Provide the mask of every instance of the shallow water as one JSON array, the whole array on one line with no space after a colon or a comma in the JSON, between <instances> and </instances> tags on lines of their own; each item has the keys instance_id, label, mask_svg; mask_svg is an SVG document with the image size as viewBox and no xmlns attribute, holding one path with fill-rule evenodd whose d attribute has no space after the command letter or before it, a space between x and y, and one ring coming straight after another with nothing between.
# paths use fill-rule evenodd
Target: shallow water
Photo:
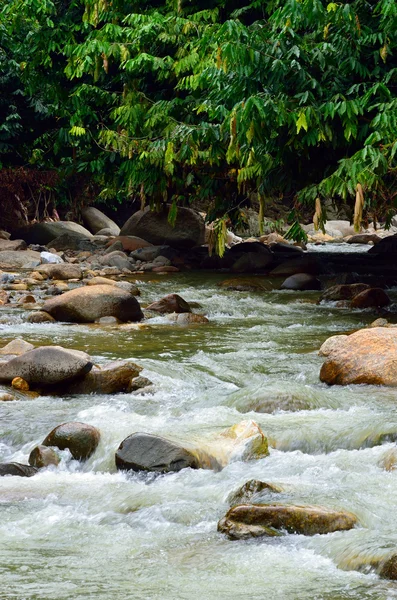
<instances>
[{"instance_id":1,"label":"shallow water","mask_svg":"<svg viewBox=\"0 0 397 600\"><path fill-rule=\"evenodd\" d=\"M224 291L216 285L228 275L179 275L171 277L144 277L140 284L142 305L173 291L179 293L188 301L198 301L211 324L185 327L172 324L164 317L152 318L144 327L52 324L30 325L23 322L23 311L3 306L0 313L0 340L5 343L18 335L35 344L52 343L87 350L98 363L114 358L131 358L144 367L142 374L155 382L155 393L106 396L46 397L0 404L0 460L26 462L30 451L56 424L71 420L84 421L101 429L102 438L96 453L82 465L65 455L58 470L48 468L32 478L4 477L0 479L0 600L50 600L94 598L99 600L164 599L381 599L397 598L397 584L380 580L366 565L396 550L397 522L393 517L397 487L397 472L387 472L381 465L386 453L394 448L397 437L397 390L371 386L326 387L317 379L322 361L316 351L327 337L364 326L375 318L374 314L315 305L317 294L273 291L254 293ZM201 444L227 427L246 419L258 421L271 443L270 457L247 462L236 459L219 472L189 469L159 477L116 473L113 454L124 437L136 431L151 432L177 440ZM265 500L320 505L348 510L357 515L361 525L351 531L311 537L288 535L281 538L231 542L216 531L217 522L227 509L229 493L253 477L282 486L283 493Z\"/></svg>"}]
</instances>

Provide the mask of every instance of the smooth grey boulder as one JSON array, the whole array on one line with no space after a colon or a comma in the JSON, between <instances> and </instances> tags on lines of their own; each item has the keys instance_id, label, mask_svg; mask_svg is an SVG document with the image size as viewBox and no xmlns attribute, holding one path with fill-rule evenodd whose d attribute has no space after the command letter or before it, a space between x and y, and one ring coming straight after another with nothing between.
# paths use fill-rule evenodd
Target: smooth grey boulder
<instances>
[{"instance_id":1,"label":"smooth grey boulder","mask_svg":"<svg viewBox=\"0 0 397 600\"><path fill-rule=\"evenodd\" d=\"M34 475L38 472L38 469L33 466L23 464L15 462L9 463L0 463L0 477L8 475L15 476L26 477L30 477Z\"/></svg>"},{"instance_id":2,"label":"smooth grey boulder","mask_svg":"<svg viewBox=\"0 0 397 600\"><path fill-rule=\"evenodd\" d=\"M0 251L0 265L6 265L12 267L25 267L31 263L40 264L41 260L40 253L35 251L29 250L22 250L18 251L14 250L10 250L8 251Z\"/></svg>"},{"instance_id":3,"label":"smooth grey boulder","mask_svg":"<svg viewBox=\"0 0 397 600\"><path fill-rule=\"evenodd\" d=\"M100 440L100 432L95 427L84 423L76 422L68 422L55 427L47 436L42 443L43 446L57 447L61 450L68 449L71 453L74 459L79 460L86 460L95 452Z\"/></svg>"},{"instance_id":4,"label":"smooth grey boulder","mask_svg":"<svg viewBox=\"0 0 397 600\"><path fill-rule=\"evenodd\" d=\"M176 248L190 248L205 243L205 227L204 220L200 214L189 208L178 207L177 215L174 227L168 221L169 205L159 212L151 211L149 207L139 211L132 215L123 226L120 232L120 236L136 236L156 245L169 245Z\"/></svg>"},{"instance_id":5,"label":"smooth grey boulder","mask_svg":"<svg viewBox=\"0 0 397 600\"><path fill-rule=\"evenodd\" d=\"M105 235L119 235L120 229L116 223L97 208L92 206L83 208L82 213L83 220L86 226L94 235L104 229L111 231Z\"/></svg>"},{"instance_id":6,"label":"smooth grey boulder","mask_svg":"<svg viewBox=\"0 0 397 600\"><path fill-rule=\"evenodd\" d=\"M193 468L199 468L199 464L197 459L191 452L180 445L159 436L143 433L134 433L123 440L116 453L115 459L117 469L122 470L147 471L165 473L179 471L184 468L188 467Z\"/></svg>"},{"instance_id":7,"label":"smooth grey boulder","mask_svg":"<svg viewBox=\"0 0 397 600\"><path fill-rule=\"evenodd\" d=\"M71 232L66 232L48 242L47 246L57 251L73 250L74 251L94 251L97 247L93 236L89 237L85 234L77 232L69 231Z\"/></svg>"},{"instance_id":8,"label":"smooth grey boulder","mask_svg":"<svg viewBox=\"0 0 397 600\"><path fill-rule=\"evenodd\" d=\"M94 322L98 319L105 316L113 316L124 322L131 321L139 321L144 318L139 304L135 297L127 291L116 286L104 285L94 285L74 289L46 301L41 309L48 313L58 321L73 322Z\"/></svg>"},{"instance_id":9,"label":"smooth grey boulder","mask_svg":"<svg viewBox=\"0 0 397 600\"><path fill-rule=\"evenodd\" d=\"M19 231L22 238L29 244L35 244L46 245L51 241L65 233L75 232L81 234L86 238L92 237L92 233L80 225L71 221L57 221L55 222L48 222L38 223Z\"/></svg>"},{"instance_id":10,"label":"smooth grey boulder","mask_svg":"<svg viewBox=\"0 0 397 600\"><path fill-rule=\"evenodd\" d=\"M297 291L320 290L321 288L321 283L319 279L312 275L304 273L298 273L287 278L281 285L281 289L293 290Z\"/></svg>"},{"instance_id":11,"label":"smooth grey boulder","mask_svg":"<svg viewBox=\"0 0 397 600\"><path fill-rule=\"evenodd\" d=\"M43 346L29 351L6 362L0 364L0 381L11 381L16 377L20 377L30 384L43 385L53 385L76 377L90 371L93 365L90 358L86 353L75 350L70 350L57 346Z\"/></svg>"}]
</instances>

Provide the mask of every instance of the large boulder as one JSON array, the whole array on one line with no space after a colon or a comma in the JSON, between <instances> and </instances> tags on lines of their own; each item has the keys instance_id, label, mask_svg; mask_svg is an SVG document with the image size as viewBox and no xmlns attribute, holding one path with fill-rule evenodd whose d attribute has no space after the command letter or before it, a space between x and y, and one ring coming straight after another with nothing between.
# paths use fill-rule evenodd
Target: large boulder
<instances>
[{"instance_id":1,"label":"large boulder","mask_svg":"<svg viewBox=\"0 0 397 600\"><path fill-rule=\"evenodd\" d=\"M98 248L93 237L87 237L84 233L70 231L62 234L49 242L48 241L48 246L57 251L63 251L67 250L78 251L94 251Z\"/></svg>"},{"instance_id":2,"label":"large boulder","mask_svg":"<svg viewBox=\"0 0 397 600\"><path fill-rule=\"evenodd\" d=\"M16 268L22 268L31 264L34 263L37 265L41 263L41 258L40 253L35 251L29 250L20 251L12 250L7 251L0 251L0 265Z\"/></svg>"},{"instance_id":3,"label":"large boulder","mask_svg":"<svg viewBox=\"0 0 397 600\"><path fill-rule=\"evenodd\" d=\"M103 365L100 367L94 366L89 372L68 384L62 384L57 391L58 395L90 394L94 393L99 394L113 394L131 391L132 380L137 377L143 368L131 362L119 360Z\"/></svg>"},{"instance_id":4,"label":"large boulder","mask_svg":"<svg viewBox=\"0 0 397 600\"><path fill-rule=\"evenodd\" d=\"M0 381L5 381L10 382L15 378L21 378L29 384L33 384L39 386L45 386L54 385L72 379L89 371L92 367L92 363L90 357L83 352L75 350L70 350L57 346L43 346L26 352L4 363L0 363Z\"/></svg>"},{"instance_id":5,"label":"large boulder","mask_svg":"<svg viewBox=\"0 0 397 600\"><path fill-rule=\"evenodd\" d=\"M80 279L82 278L82 272L81 268L77 265L68 263L63 263L61 264L45 264L37 267L37 271L46 275L51 279L59 280Z\"/></svg>"},{"instance_id":6,"label":"large boulder","mask_svg":"<svg viewBox=\"0 0 397 600\"><path fill-rule=\"evenodd\" d=\"M204 243L205 237L205 228L204 221L200 214L188 208L179 207L174 227L168 221L168 211L170 207L168 205L165 210L158 212L151 211L148 206L144 211L140 210L130 217L121 229L120 235L124 236L127 235L140 237L149 242L156 245L164 244L179 248L190 248Z\"/></svg>"},{"instance_id":7,"label":"large boulder","mask_svg":"<svg viewBox=\"0 0 397 600\"><path fill-rule=\"evenodd\" d=\"M140 291L137 286L132 283L125 281L118 281L99 276L95 276L87 281L87 285L109 285L123 289L133 295L136 296L140 295Z\"/></svg>"},{"instance_id":8,"label":"large boulder","mask_svg":"<svg viewBox=\"0 0 397 600\"><path fill-rule=\"evenodd\" d=\"M383 289L379 288L371 288L363 291L353 297L351 306L354 308L358 308L362 309L376 307L384 307L390 304L391 301L388 295Z\"/></svg>"},{"instance_id":9,"label":"large boulder","mask_svg":"<svg viewBox=\"0 0 397 600\"><path fill-rule=\"evenodd\" d=\"M51 241L65 233L69 233L72 232L81 234L86 238L92 237L92 234L82 226L71 221L59 221L55 222L50 222L36 223L31 226L19 231L20 236L29 244L47 245Z\"/></svg>"},{"instance_id":10,"label":"large boulder","mask_svg":"<svg viewBox=\"0 0 397 600\"><path fill-rule=\"evenodd\" d=\"M232 540L254 537L282 535L283 532L306 535L324 534L352 529L357 523L356 517L349 513L316 506L270 505L243 504L233 506L223 518L218 522L218 531L225 534Z\"/></svg>"},{"instance_id":11,"label":"large boulder","mask_svg":"<svg viewBox=\"0 0 397 600\"><path fill-rule=\"evenodd\" d=\"M59 321L74 322L93 322L100 317L109 316L113 316L124 322L131 321L139 321L144 317L139 304L135 297L128 292L115 286L105 285L95 285L75 289L50 299L45 302L42 309Z\"/></svg>"},{"instance_id":12,"label":"large boulder","mask_svg":"<svg viewBox=\"0 0 397 600\"><path fill-rule=\"evenodd\" d=\"M76 422L68 422L55 427L47 436L42 443L43 446L57 447L61 450L68 449L71 453L74 459L79 460L86 460L95 452L100 440L100 434L99 430L92 426L84 423Z\"/></svg>"},{"instance_id":13,"label":"large boulder","mask_svg":"<svg viewBox=\"0 0 397 600\"><path fill-rule=\"evenodd\" d=\"M4 240L0 238L0 251L14 251L25 250L27 249L27 245L25 241L23 240Z\"/></svg>"},{"instance_id":14,"label":"large boulder","mask_svg":"<svg viewBox=\"0 0 397 600\"><path fill-rule=\"evenodd\" d=\"M191 308L187 302L183 298L176 294L169 294L163 298L158 301L151 303L146 309L164 314L167 313L191 313Z\"/></svg>"},{"instance_id":15,"label":"large boulder","mask_svg":"<svg viewBox=\"0 0 397 600\"><path fill-rule=\"evenodd\" d=\"M321 290L321 284L320 280L313 275L308 274L304 273L298 273L289 277L282 283L281 288L282 289L300 291L317 290Z\"/></svg>"},{"instance_id":16,"label":"large boulder","mask_svg":"<svg viewBox=\"0 0 397 600\"><path fill-rule=\"evenodd\" d=\"M384 259L392 258L394 262L395 258L395 254L397 253L397 234L390 236L384 238L371 248L369 249L368 254L382 255Z\"/></svg>"},{"instance_id":17,"label":"large boulder","mask_svg":"<svg viewBox=\"0 0 397 600\"><path fill-rule=\"evenodd\" d=\"M0 463L0 476L4 476L9 475L13 476L30 477L37 473L38 469L33 466L21 464L16 462L9 463Z\"/></svg>"},{"instance_id":18,"label":"large boulder","mask_svg":"<svg viewBox=\"0 0 397 600\"><path fill-rule=\"evenodd\" d=\"M87 228L94 234L98 233L101 229L108 229L111 231L110 235L114 235L116 236L120 233L120 229L114 221L108 217L101 211L94 207L91 206L83 208L82 213L83 220Z\"/></svg>"},{"instance_id":19,"label":"large boulder","mask_svg":"<svg viewBox=\"0 0 397 600\"><path fill-rule=\"evenodd\" d=\"M360 330L348 336L338 336L338 340L327 349L326 359L321 369L320 376L321 381L331 385L365 384L397 386L397 328L388 328L380 327Z\"/></svg>"},{"instance_id":20,"label":"large boulder","mask_svg":"<svg viewBox=\"0 0 397 600\"><path fill-rule=\"evenodd\" d=\"M288 277L299 273L303 273L316 275L324 272L324 268L320 261L317 257L302 255L302 256L285 261L273 269L270 273L271 276L279 276Z\"/></svg>"},{"instance_id":21,"label":"large boulder","mask_svg":"<svg viewBox=\"0 0 397 600\"><path fill-rule=\"evenodd\" d=\"M194 454L180 445L158 436L144 433L134 433L123 440L118 449L115 457L117 469L122 470L145 471L150 471L164 473L180 470L187 467L195 468L199 468L199 464L197 459Z\"/></svg>"},{"instance_id":22,"label":"large boulder","mask_svg":"<svg viewBox=\"0 0 397 600\"><path fill-rule=\"evenodd\" d=\"M232 266L232 270L237 273L251 273L260 271L267 270L269 266L273 261L273 256L270 250L265 246L263 246L264 252L245 252L234 262ZM238 248L239 244L238 246L234 246L234 248Z\"/></svg>"},{"instance_id":23,"label":"large boulder","mask_svg":"<svg viewBox=\"0 0 397 600\"><path fill-rule=\"evenodd\" d=\"M356 283L354 284L340 284L334 285L325 290L321 296L320 301L329 301L350 300L365 290L369 289L371 287L367 284L361 283Z\"/></svg>"}]
</instances>

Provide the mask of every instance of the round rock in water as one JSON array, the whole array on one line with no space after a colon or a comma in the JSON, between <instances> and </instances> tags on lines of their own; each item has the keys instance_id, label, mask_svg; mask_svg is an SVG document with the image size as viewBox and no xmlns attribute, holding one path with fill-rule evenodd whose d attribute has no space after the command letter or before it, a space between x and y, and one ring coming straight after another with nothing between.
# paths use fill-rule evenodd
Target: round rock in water
<instances>
[{"instance_id":1,"label":"round rock in water","mask_svg":"<svg viewBox=\"0 0 397 600\"><path fill-rule=\"evenodd\" d=\"M69 422L60 425L53 429L47 436L42 443L43 446L51 446L59 448L61 450L68 449L71 453L74 459L79 460L86 460L95 452L100 440L100 434L99 430L92 426L84 423L76 422Z\"/></svg>"},{"instance_id":2,"label":"round rock in water","mask_svg":"<svg viewBox=\"0 0 397 600\"><path fill-rule=\"evenodd\" d=\"M165 473L179 471L185 467L200 468L196 458L191 452L180 445L158 436L144 433L136 433L127 437L120 445L116 453L116 467L120 470L147 471Z\"/></svg>"},{"instance_id":3,"label":"round rock in water","mask_svg":"<svg viewBox=\"0 0 397 600\"><path fill-rule=\"evenodd\" d=\"M72 379L90 371L92 367L92 363L90 357L83 352L65 349L59 346L43 346L27 352L5 363L0 363L0 381L11 381L15 378L21 378L30 384L53 385L63 381Z\"/></svg>"},{"instance_id":4,"label":"round rock in water","mask_svg":"<svg viewBox=\"0 0 397 600\"><path fill-rule=\"evenodd\" d=\"M147 310L150 310L164 314L165 313L190 313L191 309L189 305L182 297L177 294L169 294L158 301L154 302L147 307Z\"/></svg>"},{"instance_id":5,"label":"round rock in water","mask_svg":"<svg viewBox=\"0 0 397 600\"><path fill-rule=\"evenodd\" d=\"M4 476L9 475L13 476L30 477L37 473L37 469L33 466L21 464L19 463L13 462L11 463L6 463L0 464L0 476Z\"/></svg>"},{"instance_id":6,"label":"round rock in water","mask_svg":"<svg viewBox=\"0 0 397 600\"><path fill-rule=\"evenodd\" d=\"M58 455L52 448L41 445L34 447L30 454L28 461L30 465L39 468L44 468L50 465L58 466L60 459Z\"/></svg>"}]
</instances>

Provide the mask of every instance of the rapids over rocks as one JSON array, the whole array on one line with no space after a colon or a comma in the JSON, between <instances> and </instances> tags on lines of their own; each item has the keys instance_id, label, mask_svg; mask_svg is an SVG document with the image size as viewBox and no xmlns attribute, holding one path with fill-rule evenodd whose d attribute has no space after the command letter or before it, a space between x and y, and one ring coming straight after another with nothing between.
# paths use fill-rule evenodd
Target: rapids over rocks
<instances>
[{"instance_id":1,"label":"rapids over rocks","mask_svg":"<svg viewBox=\"0 0 397 600\"><path fill-rule=\"evenodd\" d=\"M140 302L145 306L172 292L191 303L197 302L210 322L183 326L159 314L140 324L114 324L26 323L24 308L2 306L0 314L0 346L19 336L37 346L48 344L87 351L97 366L114 359L130 359L143 367L142 375L154 383L151 389L123 394L22 397L15 402L0 402L0 462L27 463L30 452L61 422L84 422L101 431L99 445L86 462L71 460L67 450L60 451L61 464L43 469L32 477L1 477L0 482L0 600L83 600L171 599L382 600L397 598L397 584L379 578L372 566L396 551L397 521L394 515L397 492L397 450L397 388L359 385L329 387L318 379L323 361L317 350L328 337L353 331L374 321L373 312L337 308L331 304L316 304L320 292L278 290L279 284L267 279L257 291L235 291L217 286L228 277L220 274L175 274L171 276L139 275ZM247 461L236 452L222 469L189 469L163 474L116 471L114 455L122 440L134 432L147 432L191 446L211 447L216 454L215 436L237 423L256 421L268 438L270 455ZM251 479L269 483L258 502L319 506L356 515L358 525L352 529L308 537L297 534L233 541L217 531L217 522L229 511L231 494ZM395 303L397 294L391 290L390 299Z\"/></svg>"}]
</instances>

